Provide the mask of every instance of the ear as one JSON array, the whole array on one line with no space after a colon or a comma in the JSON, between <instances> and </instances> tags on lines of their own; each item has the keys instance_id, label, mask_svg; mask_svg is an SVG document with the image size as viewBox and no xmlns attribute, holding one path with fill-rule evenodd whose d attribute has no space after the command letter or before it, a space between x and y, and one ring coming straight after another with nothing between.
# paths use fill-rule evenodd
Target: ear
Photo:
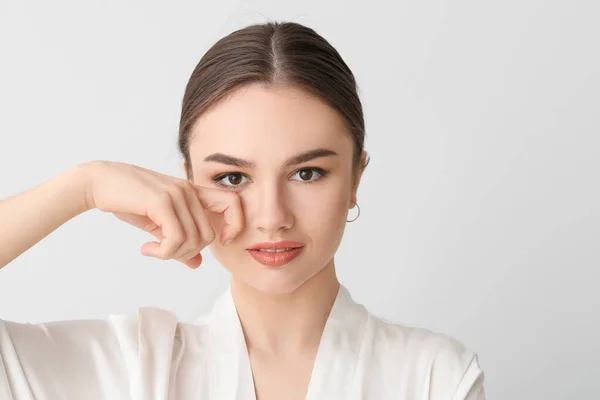
<instances>
[{"instance_id":1,"label":"ear","mask_svg":"<svg viewBox=\"0 0 600 400\"><path fill-rule=\"evenodd\" d=\"M360 164L361 167L359 171L353 186L352 191L351 198L351 202L352 208L354 207L357 202L357 193L364 170L367 164L368 154L364 149L361 153L361 157Z\"/></svg>"}]
</instances>

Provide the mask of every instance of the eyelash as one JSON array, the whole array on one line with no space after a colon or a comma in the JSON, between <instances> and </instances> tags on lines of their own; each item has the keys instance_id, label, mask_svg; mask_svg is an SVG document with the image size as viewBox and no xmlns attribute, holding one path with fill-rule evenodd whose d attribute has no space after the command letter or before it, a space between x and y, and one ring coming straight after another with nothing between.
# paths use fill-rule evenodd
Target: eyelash
<instances>
[{"instance_id":1,"label":"eyelash","mask_svg":"<svg viewBox=\"0 0 600 400\"><path fill-rule=\"evenodd\" d=\"M224 179L232 175L242 175L243 177L247 177L246 175L240 172L226 172L228 173L221 174L212 178L216 185L222 188L230 190L234 190L239 188L243 186L243 185L234 186L226 185L220 182ZM320 180L324 178L328 175L328 171L315 167L307 167L295 171L293 175L294 175L302 171L310 170L315 171L320 175L315 179L308 181L298 180L298 182L305 184L310 184Z\"/></svg>"}]
</instances>

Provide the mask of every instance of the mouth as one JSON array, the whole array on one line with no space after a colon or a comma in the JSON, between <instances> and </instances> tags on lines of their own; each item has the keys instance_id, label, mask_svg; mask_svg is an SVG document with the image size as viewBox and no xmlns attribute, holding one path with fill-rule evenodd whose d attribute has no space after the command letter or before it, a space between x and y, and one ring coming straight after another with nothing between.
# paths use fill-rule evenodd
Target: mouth
<instances>
[{"instance_id":1,"label":"mouth","mask_svg":"<svg viewBox=\"0 0 600 400\"><path fill-rule=\"evenodd\" d=\"M262 264L269 267L280 267L287 264L297 257L301 253L304 246L300 243L294 242L280 242L276 243L264 243L258 244L249 249L248 250L249 254L257 261Z\"/></svg>"}]
</instances>

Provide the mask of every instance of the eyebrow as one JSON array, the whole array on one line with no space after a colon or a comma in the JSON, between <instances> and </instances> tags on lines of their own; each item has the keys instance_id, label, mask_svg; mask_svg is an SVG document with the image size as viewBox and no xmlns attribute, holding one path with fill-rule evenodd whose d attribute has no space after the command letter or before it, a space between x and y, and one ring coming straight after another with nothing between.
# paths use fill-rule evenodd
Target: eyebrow
<instances>
[{"instance_id":1,"label":"eyebrow","mask_svg":"<svg viewBox=\"0 0 600 400\"><path fill-rule=\"evenodd\" d=\"M335 151L324 148L320 148L301 153L288 159L284 164L285 167L288 167L307 162L319 158L339 155ZM254 162L235 157L221 153L215 153L208 156L203 160L206 162L214 162L246 169L252 169L257 166Z\"/></svg>"}]
</instances>

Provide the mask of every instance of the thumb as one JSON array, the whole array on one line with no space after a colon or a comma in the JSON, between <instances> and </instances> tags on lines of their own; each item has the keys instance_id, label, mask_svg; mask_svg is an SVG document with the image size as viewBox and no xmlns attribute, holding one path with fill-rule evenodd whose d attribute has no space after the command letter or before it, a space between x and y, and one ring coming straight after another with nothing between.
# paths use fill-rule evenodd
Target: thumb
<instances>
[{"instance_id":1,"label":"thumb","mask_svg":"<svg viewBox=\"0 0 600 400\"><path fill-rule=\"evenodd\" d=\"M158 242L148 242L143 245L142 246L140 250L142 255L146 256L157 257L158 251L160 248L160 243Z\"/></svg>"}]
</instances>

